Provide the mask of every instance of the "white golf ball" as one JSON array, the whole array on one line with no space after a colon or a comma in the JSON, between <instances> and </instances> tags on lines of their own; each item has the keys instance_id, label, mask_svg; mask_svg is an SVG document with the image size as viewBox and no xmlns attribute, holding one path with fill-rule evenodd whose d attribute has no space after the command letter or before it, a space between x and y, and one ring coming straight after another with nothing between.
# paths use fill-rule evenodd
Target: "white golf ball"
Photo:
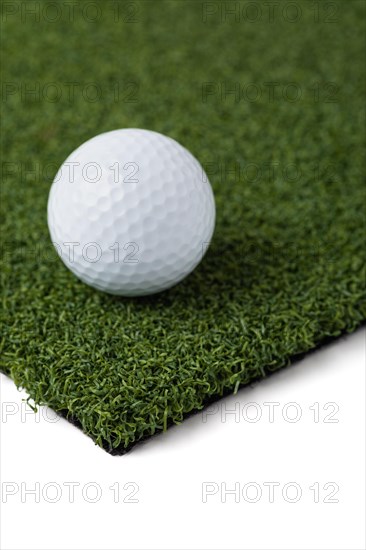
<instances>
[{"instance_id":1,"label":"white golf ball","mask_svg":"<svg viewBox=\"0 0 366 550\"><path fill-rule=\"evenodd\" d=\"M211 186L201 165L188 151L173 139L152 131L137 129L121 129L98 135L84 143L69 156L58 171L51 188L48 203L48 223L52 241L65 265L82 281L97 289L116 295L131 296L146 295L162 291L176 284L189 274L199 263L207 249L213 233L215 221L215 205Z\"/></svg>"}]
</instances>

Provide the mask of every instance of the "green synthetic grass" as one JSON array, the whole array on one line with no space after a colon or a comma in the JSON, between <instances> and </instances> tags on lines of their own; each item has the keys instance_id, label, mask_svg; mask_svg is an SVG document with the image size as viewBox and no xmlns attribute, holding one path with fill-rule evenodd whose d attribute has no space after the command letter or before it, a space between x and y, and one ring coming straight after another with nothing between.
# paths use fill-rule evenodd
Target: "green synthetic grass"
<instances>
[{"instance_id":1,"label":"green synthetic grass","mask_svg":"<svg viewBox=\"0 0 366 550\"><path fill-rule=\"evenodd\" d=\"M2 263L2 370L28 391L36 404L46 404L76 423L109 452L123 452L143 438L163 430L213 400L288 364L293 358L342 333L355 330L366 318L365 273L365 167L364 163L365 77L365 2L356 0L336 3L296 2L302 15L292 22L296 14L282 1L270 21L267 3L259 3L261 18L240 1L239 19L222 13L223 2L200 3L175 0L163 2L97 2L101 14L81 12L88 2L79 2L71 20L62 1L62 17L53 22L44 20L57 17L51 8L36 21L21 5L45 7L49 2L2 2L2 82L2 186L3 240ZM55 171L71 151L94 134L122 127L145 127L172 136L193 152L206 168L216 195L217 223L213 243L203 262L189 278L168 292L142 299L122 299L99 293L79 282L64 266L50 246L46 220L47 196ZM4 4L19 8L15 15L4 15ZM240 87L241 97L223 93L227 91ZM97 89L100 98L91 102Z\"/></svg>"}]
</instances>

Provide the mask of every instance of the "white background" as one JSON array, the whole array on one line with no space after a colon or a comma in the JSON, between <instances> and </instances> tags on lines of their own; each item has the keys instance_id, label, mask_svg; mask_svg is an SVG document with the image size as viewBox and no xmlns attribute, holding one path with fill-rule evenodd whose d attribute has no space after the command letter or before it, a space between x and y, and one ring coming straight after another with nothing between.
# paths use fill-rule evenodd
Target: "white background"
<instances>
[{"instance_id":1,"label":"white background","mask_svg":"<svg viewBox=\"0 0 366 550\"><path fill-rule=\"evenodd\" d=\"M181 425L138 446L125 456L112 457L98 447L79 430L44 408L35 416L21 401L27 395L16 390L12 381L1 374L1 408L1 548L8 549L194 549L364 549L365 542L365 330L362 329L309 355L305 359L261 382L221 401L204 412L188 419ZM38 484L40 503L28 491ZM69 482L75 482L74 502L70 502ZM268 482L277 483L271 503ZM319 502L315 502L315 487L319 487ZM236 494L227 494L225 503L225 490L236 489ZM120 486L119 496L109 488ZM272 423L269 415L271 406L274 412ZM98 502L91 502L99 491ZM289 502L298 494L298 502Z\"/></svg>"}]
</instances>

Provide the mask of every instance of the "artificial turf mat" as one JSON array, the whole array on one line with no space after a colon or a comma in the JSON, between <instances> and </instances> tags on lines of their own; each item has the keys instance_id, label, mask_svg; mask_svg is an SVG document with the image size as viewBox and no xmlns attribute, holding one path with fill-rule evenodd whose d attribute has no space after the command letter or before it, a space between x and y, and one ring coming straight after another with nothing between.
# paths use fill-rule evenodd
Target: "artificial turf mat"
<instances>
[{"instance_id":1,"label":"artificial turf mat","mask_svg":"<svg viewBox=\"0 0 366 550\"><path fill-rule=\"evenodd\" d=\"M179 422L209 402L288 364L294 358L343 333L355 330L366 318L365 273L365 189L364 172L365 67L364 60L365 1L278 3L270 18L269 3L239 2L239 16L225 15L222 2L146 1L126 2L92 2L99 10L82 11L89 2L77 2L72 15L62 1L60 13L47 2L2 2L2 29L2 187L3 240L2 263L2 370L28 391L35 404L46 404L70 419L110 453L123 453L138 441ZM102 294L81 283L65 268L50 245L45 214L48 192L57 168L74 148L97 133L123 127L147 128L167 134L185 145L205 166L214 189L217 207L217 223L213 242L203 262L188 279L167 292L147 298L125 299ZM4 15L4 5L14 7L14 14ZM37 3L40 17L29 14Z\"/></svg>"}]
</instances>

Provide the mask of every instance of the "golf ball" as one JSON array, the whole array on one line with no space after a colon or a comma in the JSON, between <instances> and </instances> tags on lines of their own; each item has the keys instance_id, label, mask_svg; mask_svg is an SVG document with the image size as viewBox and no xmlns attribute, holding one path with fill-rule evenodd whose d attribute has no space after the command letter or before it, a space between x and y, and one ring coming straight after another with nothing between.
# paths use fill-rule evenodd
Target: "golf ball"
<instances>
[{"instance_id":1,"label":"golf ball","mask_svg":"<svg viewBox=\"0 0 366 550\"><path fill-rule=\"evenodd\" d=\"M48 203L48 225L52 241L59 255L67 267L82 281L95 288L115 295L134 296L153 294L167 289L182 280L197 266L207 249L214 230L215 218L215 204L211 186L202 167L189 151L174 140L156 132L139 129L121 129L101 134L89 140L76 149L61 166L51 186Z\"/></svg>"}]
</instances>

